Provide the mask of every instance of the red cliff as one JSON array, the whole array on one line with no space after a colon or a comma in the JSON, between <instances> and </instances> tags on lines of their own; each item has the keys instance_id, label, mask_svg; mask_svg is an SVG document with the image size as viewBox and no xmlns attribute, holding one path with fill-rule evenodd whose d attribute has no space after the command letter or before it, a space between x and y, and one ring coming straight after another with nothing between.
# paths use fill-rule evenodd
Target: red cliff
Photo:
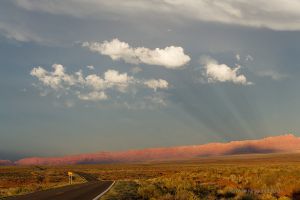
<instances>
[{"instance_id":1,"label":"red cliff","mask_svg":"<svg viewBox=\"0 0 300 200\"><path fill-rule=\"evenodd\" d=\"M96 153L75 155L60 157L41 157L25 158L15 162L15 164L22 165L54 165L77 164L100 163L132 162L146 161L186 159L198 157L211 156L226 155L258 153L267 153L290 152L300 150L300 139L291 134L278 136L263 138L265 139L256 140L234 141L226 143L211 143L200 145L183 146L160 148L152 148L140 150L133 150L114 152L102 152Z\"/></svg>"}]
</instances>

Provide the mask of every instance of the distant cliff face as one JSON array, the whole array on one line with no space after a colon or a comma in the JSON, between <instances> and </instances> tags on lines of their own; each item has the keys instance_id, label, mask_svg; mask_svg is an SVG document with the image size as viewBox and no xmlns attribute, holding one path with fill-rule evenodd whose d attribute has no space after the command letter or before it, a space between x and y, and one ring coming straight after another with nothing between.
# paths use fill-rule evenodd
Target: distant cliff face
<instances>
[{"instance_id":1,"label":"distant cliff face","mask_svg":"<svg viewBox=\"0 0 300 200\"><path fill-rule=\"evenodd\" d=\"M41 157L25 158L15 162L18 165L53 165L76 164L103 163L131 162L144 161L167 160L185 159L208 156L229 155L239 154L262 153L290 152L300 150L300 139L291 134L277 136L256 140L234 141L227 143L212 143L200 145L184 146L161 148L154 148L139 150L132 150L116 152L104 152L58 157Z\"/></svg>"},{"instance_id":2,"label":"distant cliff face","mask_svg":"<svg viewBox=\"0 0 300 200\"><path fill-rule=\"evenodd\" d=\"M4 166L13 165L14 163L8 160L0 160L0 166Z\"/></svg>"}]
</instances>

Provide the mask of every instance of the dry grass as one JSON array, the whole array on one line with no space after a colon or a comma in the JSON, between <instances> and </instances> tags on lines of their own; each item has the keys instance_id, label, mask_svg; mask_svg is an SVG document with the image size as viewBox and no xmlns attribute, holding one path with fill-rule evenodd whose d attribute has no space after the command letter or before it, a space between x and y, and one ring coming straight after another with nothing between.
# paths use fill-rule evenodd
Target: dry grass
<instances>
[{"instance_id":1,"label":"dry grass","mask_svg":"<svg viewBox=\"0 0 300 200\"><path fill-rule=\"evenodd\" d=\"M67 171L78 171L88 173L104 180L119 180L113 188L103 199L124 199L165 200L172 199L182 200L189 199L261 199L265 200L280 199L292 199L293 194L300 190L300 154L275 154L273 155L253 155L231 156L208 158L202 158L187 161L123 164L79 165L70 166L22 167L0 167L0 194L3 196L25 193L53 187L58 187L69 183L66 174ZM77 183L83 180L77 179Z\"/></svg>"},{"instance_id":2,"label":"dry grass","mask_svg":"<svg viewBox=\"0 0 300 200\"><path fill-rule=\"evenodd\" d=\"M11 167L0 167L0 198L8 196L19 195L28 193L47 189L52 188L61 187L69 184L68 181L67 171L64 169L55 168L47 167L33 166L29 167L17 166ZM73 184L82 183L86 181L80 177L75 175L73 179Z\"/></svg>"}]
</instances>

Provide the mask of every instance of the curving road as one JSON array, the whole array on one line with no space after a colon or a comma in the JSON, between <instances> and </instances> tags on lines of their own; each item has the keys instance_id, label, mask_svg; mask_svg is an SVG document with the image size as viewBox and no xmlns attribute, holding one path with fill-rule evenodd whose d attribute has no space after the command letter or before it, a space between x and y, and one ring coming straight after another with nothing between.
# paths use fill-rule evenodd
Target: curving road
<instances>
[{"instance_id":1,"label":"curving road","mask_svg":"<svg viewBox=\"0 0 300 200\"><path fill-rule=\"evenodd\" d=\"M46 190L33 193L25 195L6 198L4 199L7 200L95 200L99 198L104 192L112 186L114 182L112 181L99 181L90 175L88 174L78 172L79 175L85 178L88 182L83 184L72 185L59 188Z\"/></svg>"}]
</instances>

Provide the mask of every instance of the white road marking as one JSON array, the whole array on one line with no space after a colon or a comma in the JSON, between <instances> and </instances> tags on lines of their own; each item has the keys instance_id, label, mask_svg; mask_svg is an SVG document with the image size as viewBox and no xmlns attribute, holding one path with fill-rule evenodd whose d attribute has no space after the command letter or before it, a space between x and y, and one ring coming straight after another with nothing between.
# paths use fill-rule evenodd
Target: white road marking
<instances>
[{"instance_id":1,"label":"white road marking","mask_svg":"<svg viewBox=\"0 0 300 200\"><path fill-rule=\"evenodd\" d=\"M102 197L105 193L109 191L115 183L115 181L113 181L113 183L104 191L100 194L91 200L97 200Z\"/></svg>"}]
</instances>

